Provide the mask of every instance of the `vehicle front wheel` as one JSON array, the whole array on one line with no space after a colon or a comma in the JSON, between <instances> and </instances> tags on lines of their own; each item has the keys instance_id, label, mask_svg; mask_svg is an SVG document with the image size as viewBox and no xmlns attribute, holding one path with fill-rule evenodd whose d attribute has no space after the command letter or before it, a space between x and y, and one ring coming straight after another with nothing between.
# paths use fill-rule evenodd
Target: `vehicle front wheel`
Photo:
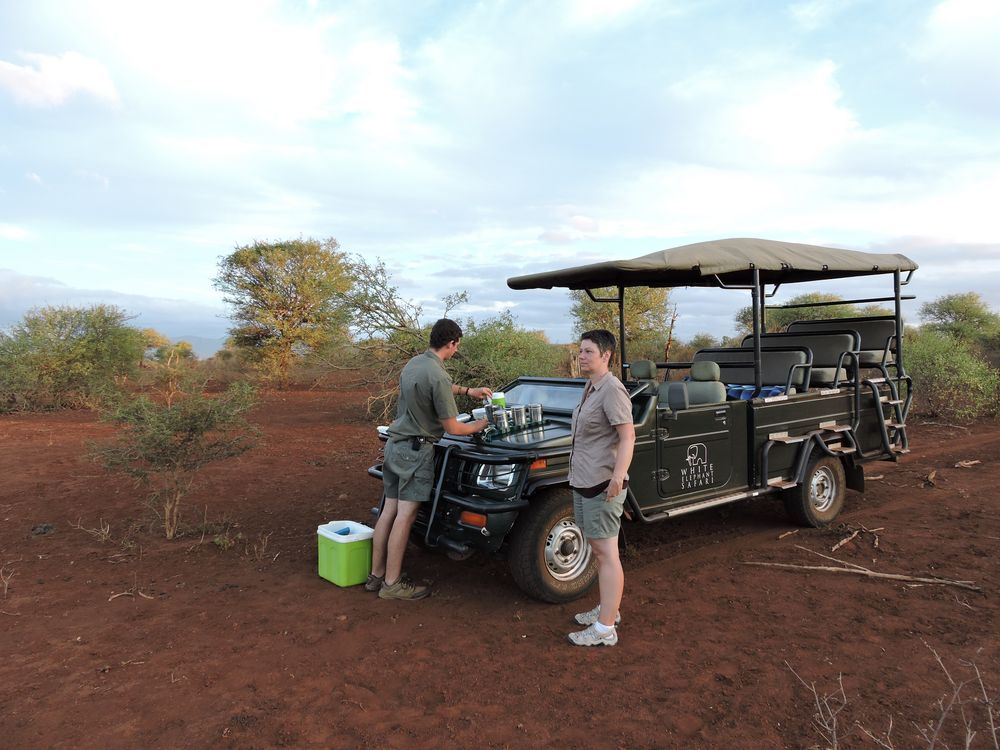
<instances>
[{"instance_id":1,"label":"vehicle front wheel","mask_svg":"<svg viewBox=\"0 0 1000 750\"><path fill-rule=\"evenodd\" d=\"M564 488L546 492L533 500L530 507L519 515L510 541L509 560L511 573L519 587L532 597L555 603L572 601L582 596L596 580L597 570L596 561L581 528L576 523L574 517L571 490Z\"/></svg>"},{"instance_id":2,"label":"vehicle front wheel","mask_svg":"<svg viewBox=\"0 0 1000 750\"><path fill-rule=\"evenodd\" d=\"M785 491L783 497L787 512L794 521L802 525L818 528L827 526L837 517L844 505L846 477L841 459L832 456L820 455L811 458L802 484Z\"/></svg>"}]
</instances>

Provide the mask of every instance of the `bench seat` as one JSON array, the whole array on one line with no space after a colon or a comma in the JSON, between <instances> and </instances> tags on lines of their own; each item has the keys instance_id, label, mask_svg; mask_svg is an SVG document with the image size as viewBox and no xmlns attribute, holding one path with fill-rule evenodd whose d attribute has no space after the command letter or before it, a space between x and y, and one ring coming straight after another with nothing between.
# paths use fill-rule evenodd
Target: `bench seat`
<instances>
[{"instance_id":1,"label":"bench seat","mask_svg":"<svg viewBox=\"0 0 1000 750\"><path fill-rule=\"evenodd\" d=\"M804 348L786 347L788 348L761 350L761 386L782 386L788 394L795 393L796 389L808 388L809 381L810 352ZM755 385L755 380L753 348L705 348L694 353L693 362L712 361L718 364L721 372L720 379L725 383L731 385Z\"/></svg>"},{"instance_id":2,"label":"bench seat","mask_svg":"<svg viewBox=\"0 0 1000 750\"><path fill-rule=\"evenodd\" d=\"M880 316L797 321L790 324L787 329L788 333L808 333L824 331L851 330L857 332L860 337L859 356L861 366L873 367L894 362L896 326L894 317Z\"/></svg>"},{"instance_id":3,"label":"bench seat","mask_svg":"<svg viewBox=\"0 0 1000 750\"><path fill-rule=\"evenodd\" d=\"M848 368L853 369L854 361L850 356L840 357L846 352L857 352L860 348L860 336L857 332L848 330L818 331L814 333L769 333L761 335L761 349L800 347L809 350L812 354L811 383L818 386L828 386L834 383L848 380L850 376ZM742 348L753 347L753 336L746 336L742 342ZM838 371L838 364L847 365Z\"/></svg>"}]
</instances>

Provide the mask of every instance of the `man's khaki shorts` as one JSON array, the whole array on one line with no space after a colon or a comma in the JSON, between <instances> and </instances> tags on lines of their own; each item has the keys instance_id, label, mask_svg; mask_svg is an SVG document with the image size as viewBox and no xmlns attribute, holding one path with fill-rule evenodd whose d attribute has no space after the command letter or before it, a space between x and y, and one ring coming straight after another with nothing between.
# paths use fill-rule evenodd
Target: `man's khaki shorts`
<instances>
[{"instance_id":1,"label":"man's khaki shorts","mask_svg":"<svg viewBox=\"0 0 1000 750\"><path fill-rule=\"evenodd\" d=\"M584 497L574 490L573 497L574 516L577 524L583 531L586 538L591 539L604 539L618 536L627 490L623 490L619 495L608 501L606 490L591 498Z\"/></svg>"},{"instance_id":2,"label":"man's khaki shorts","mask_svg":"<svg viewBox=\"0 0 1000 750\"><path fill-rule=\"evenodd\" d=\"M424 502L430 498L434 481L434 444L429 442L420 443L415 451L411 439L389 439L384 450L383 480L386 497L405 501Z\"/></svg>"}]
</instances>

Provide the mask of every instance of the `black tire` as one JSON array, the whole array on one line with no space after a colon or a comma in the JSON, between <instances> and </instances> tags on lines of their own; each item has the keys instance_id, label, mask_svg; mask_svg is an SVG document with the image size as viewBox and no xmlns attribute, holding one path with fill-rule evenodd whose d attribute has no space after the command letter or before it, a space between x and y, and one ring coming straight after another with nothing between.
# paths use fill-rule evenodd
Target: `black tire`
<instances>
[{"instance_id":1,"label":"black tire","mask_svg":"<svg viewBox=\"0 0 1000 750\"><path fill-rule=\"evenodd\" d=\"M820 454L811 458L802 484L785 491L783 497L786 509L792 520L801 525L819 528L827 526L834 521L843 508L846 488L846 476L841 460L836 457Z\"/></svg>"},{"instance_id":2,"label":"black tire","mask_svg":"<svg viewBox=\"0 0 1000 750\"><path fill-rule=\"evenodd\" d=\"M534 598L553 603L567 602L580 598L595 582L597 575L596 560L581 530L574 520L571 490L565 488L547 491L533 500L530 507L519 515L511 539L509 553L509 565L514 580L523 591Z\"/></svg>"}]
</instances>

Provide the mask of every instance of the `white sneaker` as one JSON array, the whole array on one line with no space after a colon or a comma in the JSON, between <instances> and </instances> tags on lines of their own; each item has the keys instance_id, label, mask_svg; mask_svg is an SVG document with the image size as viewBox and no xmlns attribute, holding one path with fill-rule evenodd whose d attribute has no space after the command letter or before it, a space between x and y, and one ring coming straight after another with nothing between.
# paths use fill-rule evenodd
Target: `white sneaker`
<instances>
[{"instance_id":1,"label":"white sneaker","mask_svg":"<svg viewBox=\"0 0 1000 750\"><path fill-rule=\"evenodd\" d=\"M574 617L575 622L581 625L591 625L598 621L600 613L600 603L594 608L586 612L576 614ZM614 624L617 626L621 621L620 610L616 616Z\"/></svg>"},{"instance_id":2,"label":"white sneaker","mask_svg":"<svg viewBox=\"0 0 1000 750\"><path fill-rule=\"evenodd\" d=\"M597 631L593 624L584 630L568 634L568 638L574 645L581 646L615 646L618 641L617 631L613 627L610 632L605 635L600 635Z\"/></svg>"}]
</instances>

